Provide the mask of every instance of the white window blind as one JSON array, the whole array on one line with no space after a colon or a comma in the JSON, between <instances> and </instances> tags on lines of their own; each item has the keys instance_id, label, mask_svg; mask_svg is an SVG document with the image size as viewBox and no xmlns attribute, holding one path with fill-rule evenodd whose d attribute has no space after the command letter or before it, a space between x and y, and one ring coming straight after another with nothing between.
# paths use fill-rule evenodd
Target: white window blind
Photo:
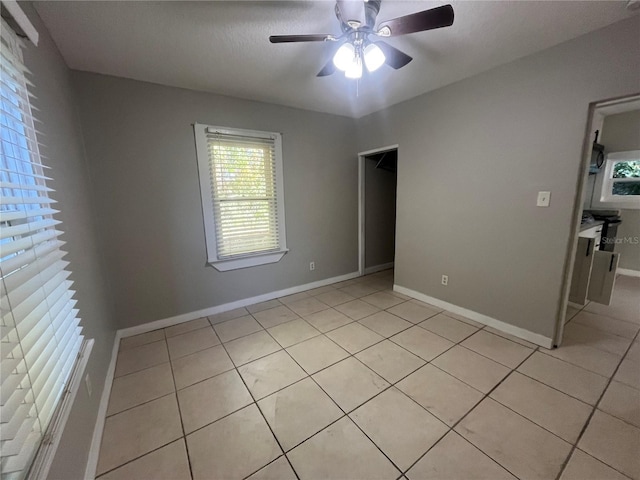
<instances>
[{"instance_id":1,"label":"white window blind","mask_svg":"<svg viewBox=\"0 0 640 480\"><path fill-rule=\"evenodd\" d=\"M83 341L68 270L58 228L60 222L55 219L54 201L49 196L46 168L41 162L28 89L27 73L22 61L20 41L3 19L1 32L0 119L0 271L2 282L0 288L0 451L2 479L23 478L27 473L62 398Z\"/></svg>"},{"instance_id":2,"label":"white window blind","mask_svg":"<svg viewBox=\"0 0 640 480\"><path fill-rule=\"evenodd\" d=\"M236 268L256 264L245 260L249 257L262 256L273 254L280 254L276 261L286 249L284 242L284 212L283 208L280 135L276 133L224 129L196 125L196 137L198 137L198 127L203 127L200 141L207 147L199 157L205 224L210 259L213 263L244 259ZM200 156L206 156L204 163ZM258 264L268 263L260 260Z\"/></svg>"}]
</instances>

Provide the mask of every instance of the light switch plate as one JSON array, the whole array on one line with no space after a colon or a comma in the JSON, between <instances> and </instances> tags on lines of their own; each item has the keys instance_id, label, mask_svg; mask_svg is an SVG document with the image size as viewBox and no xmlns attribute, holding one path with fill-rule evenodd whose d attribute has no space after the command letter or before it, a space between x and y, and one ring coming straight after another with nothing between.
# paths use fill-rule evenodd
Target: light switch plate
<instances>
[{"instance_id":1,"label":"light switch plate","mask_svg":"<svg viewBox=\"0 0 640 480\"><path fill-rule=\"evenodd\" d=\"M542 191L538 192L537 202L537 206L540 207L548 207L550 204L550 200L551 192L547 191Z\"/></svg>"}]
</instances>

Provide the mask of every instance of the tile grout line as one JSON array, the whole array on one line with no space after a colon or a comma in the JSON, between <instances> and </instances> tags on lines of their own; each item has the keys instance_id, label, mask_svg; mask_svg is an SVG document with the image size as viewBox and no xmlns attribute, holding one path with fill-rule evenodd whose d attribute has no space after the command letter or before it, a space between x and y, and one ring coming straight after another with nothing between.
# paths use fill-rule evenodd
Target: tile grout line
<instances>
[{"instance_id":1,"label":"tile grout line","mask_svg":"<svg viewBox=\"0 0 640 480\"><path fill-rule=\"evenodd\" d=\"M285 455L311 439L325 430L329 427L345 417L349 419L361 432L389 461L402 475L402 471L362 429L337 402L317 381L312 374L305 378L310 378L320 389L337 407L343 414L342 416L298 444L287 451ZM393 386L390 383L389 386L385 388L372 397L359 404L348 412L353 412L358 408L371 400L389 389ZM342 361L352 358L361 363L366 368L372 371L375 375L379 376L377 373L364 364L351 353L347 351L350 355L341 360ZM291 358L297 364L302 368L289 352L286 352ZM323 369L313 374L315 375L325 369Z\"/></svg>"},{"instance_id":2,"label":"tile grout line","mask_svg":"<svg viewBox=\"0 0 640 480\"><path fill-rule=\"evenodd\" d=\"M614 378L622 363L627 356L637 338L638 338L640 333L638 331L627 348L610 377L609 377L605 386L598 399L593 407L591 412L581 430L567 457L564 462L558 475L555 480L559 480L574 452L589 426L593 417L598 409L598 407L614 379ZM614 467L594 456L584 452L586 454L608 466L617 472L623 474ZM610 415L614 418L618 419L616 415Z\"/></svg>"},{"instance_id":3,"label":"tile grout line","mask_svg":"<svg viewBox=\"0 0 640 480\"><path fill-rule=\"evenodd\" d=\"M447 374L467 385L467 384L453 375L447 372L432 364L433 360L434 360L443 355L454 347L458 345L465 340L471 336L475 334L484 328L484 326L480 328L472 334L456 343L452 342L452 345L448 348L428 361L416 354L407 349L403 346L398 344L391 339L391 337L403 332L415 326L419 326L420 321L418 324L413 324L409 327L396 333L390 337L384 338L391 341L397 346L409 353L417 357L426 362L426 363L415 370L406 375L394 383L388 381L382 377L381 378L389 383L389 386L364 402L358 405L347 413L346 414L349 418L362 432L385 456L389 459L396 468L401 471L401 477L421 459L430 450L446 436L449 432L453 430L454 427L451 427L431 412L408 395L403 391L396 386L396 385L402 381L406 378L425 366L430 364L435 367ZM426 412L445 425L448 429L431 447L412 464L411 464L409 468L404 471L397 466L381 449L376 442L371 439L349 415L351 413L352 413L363 405L367 403L377 397L391 388L395 388L398 390L410 400L416 404ZM368 369L373 371L376 375L380 376L373 370L356 357L357 354L382 342L376 342L376 343L357 352L349 355L353 357L361 363ZM471 408L467 414L477 406L485 397L484 397L479 401ZM446 338L439 335L434 332L429 332L436 335L449 341L452 341ZM427 318L428 319L438 314L435 314ZM469 387L473 388L477 390L476 388L469 385ZM455 426L459 422L456 422ZM527 359L525 358L523 362ZM510 368L509 366L505 368ZM496 463L500 465L497 461ZM494 360L490 359L491 360L495 362ZM473 446L476 448L478 447ZM471 349L466 349L469 350ZM476 353L478 352L473 352ZM484 357L487 358L489 357Z\"/></svg>"},{"instance_id":4,"label":"tile grout line","mask_svg":"<svg viewBox=\"0 0 640 480\"><path fill-rule=\"evenodd\" d=\"M186 437L186 433L182 414L182 410L180 406L180 402L178 396L178 391L176 382L175 377L174 369L170 350L169 352L170 364L171 372L174 388L174 392L179 415L182 432L182 437L184 444L187 457L187 461L189 468L189 472L192 480L194 476L193 473L193 469L191 459L189 452L189 448ZM167 348L168 346L168 339L166 336L166 329L165 332L165 338L167 341ZM215 337L219 340L216 333L214 332Z\"/></svg>"},{"instance_id":5,"label":"tile grout line","mask_svg":"<svg viewBox=\"0 0 640 480\"><path fill-rule=\"evenodd\" d=\"M355 424L358 429L364 434L382 454L401 472L399 479L400 478L411 468L432 448L438 443L452 430L453 430L453 427L449 427L449 425L444 422L439 418L417 402L412 398L397 387L396 388L396 384L400 382L424 366L424 365L421 366L417 369L411 372L400 379L396 382L395 383L389 382L368 366L358 358L355 356L359 353L388 339L390 340L390 337L385 337L384 339L379 342L377 342L355 353L347 352L349 356L341 360L342 362L350 357L352 357L359 362L366 368L370 370L389 384L389 386L385 388L370 398L364 401L363 403L359 404L352 409L347 412L339 406L333 398L324 389L315 379L312 375L308 375L328 397L344 412L346 417L349 418L350 421ZM446 432L440 437L438 439L432 446L429 450L422 455L405 471L404 471L393 462L387 455L377 444L374 440L370 438L368 434L350 417L350 413L352 413L359 408L372 400L388 390L392 389L390 388L395 388L408 398L411 402L412 401L425 411L425 412L434 417L434 418L442 423L448 428ZM398 346L412 355L416 356L422 360L426 362L425 365L429 364L434 360L448 351L460 343L484 328L485 327L481 327L477 331L461 340L457 343L452 343L452 345L446 350L442 352L434 357L429 361L427 361L423 358L417 355L416 355L405 348L403 346L396 344ZM309 440L327 428L330 425L328 425L318 432L317 432L302 442L291 449L288 451L292 451L295 447L296 448L303 443ZM394 334L395 335L402 332L407 330L415 326L419 326L419 324L412 324L412 325L401 331ZM471 408L467 414L477 406L485 397L484 397L479 401ZM522 363L531 355L535 352L535 350L531 350L533 351L524 359L523 359L521 363ZM326 368L320 370L314 374L318 373L323 370L330 367L324 367ZM446 373L457 379L457 377L456 377L452 375L447 372L444 373ZM431 318L438 314L434 314L434 315L426 319ZM297 361L292 357L293 361L297 363ZM430 332L438 336L440 336L434 333L436 332ZM504 380L511 372L503 379ZM503 466L497 462L496 461L497 464ZM364 324L363 327L367 328ZM331 341L331 337L326 337L329 338ZM497 384L496 386L493 388L497 388ZM450 342L451 340L446 339ZM526 349L527 347L522 346ZM473 389L474 387L469 386ZM286 386L282 389L287 388ZM505 339L506 340L510 341L511 340ZM456 422L455 426L456 424L460 422ZM289 352L287 352L290 356ZM511 367L507 367L505 368L509 368ZM461 380L458 379L460 382ZM332 424L335 423L334 421ZM445 337L440 337L443 338ZM338 363L340 362L335 362Z\"/></svg>"},{"instance_id":6,"label":"tile grout line","mask_svg":"<svg viewBox=\"0 0 640 480\"><path fill-rule=\"evenodd\" d=\"M388 459L391 464L401 473L399 479L402 475L402 471L386 454L362 429L348 414L336 401L316 380L313 376L325 369L330 368L330 366L328 366L311 375L307 374L306 377L282 389L278 390L278 392L287 388L292 385L306 379L306 378L310 378L317 386L336 406L344 415L337 419L333 422L328 425L324 426L320 431L316 432L312 435L285 452L286 450L282 449L285 456L289 462L299 480L298 474L290 460L287 454L328 428L330 426L336 423L340 420L346 417L359 429L362 433L380 452L384 457ZM392 384L383 379L389 386L385 388L377 394L370 398L359 404L348 412L352 412L369 401L381 394L392 387ZM381 378L378 374L358 359L355 356L355 355L345 349L349 355L348 356L332 365L332 366L351 357L360 363L366 368ZM290 358L294 362L306 373L306 371L289 352L285 349L283 349ZM262 415L262 412L256 402L256 404ZM272 433L276 439L275 432L272 431ZM330 337L326 337L331 341L333 341ZM272 395L277 392L274 392L268 396ZM278 444L282 447L278 440ZM274 337L274 341L278 342L277 341ZM385 340L384 336L382 341ZM363 327L367 327L363 325ZM267 331L267 333L271 333Z\"/></svg>"},{"instance_id":7,"label":"tile grout line","mask_svg":"<svg viewBox=\"0 0 640 480\"><path fill-rule=\"evenodd\" d=\"M127 408L127 409L118 412L107 416L106 415L105 419L115 417L113 416L119 415L123 413L128 412L136 408L143 406L171 395L173 394L177 394L177 390L173 390L173 391L145 401Z\"/></svg>"},{"instance_id":8,"label":"tile grout line","mask_svg":"<svg viewBox=\"0 0 640 480\"><path fill-rule=\"evenodd\" d=\"M261 410L253 393L249 388L245 380L242 376L238 368L231 358L224 344L221 344L234 365L234 369L242 382L253 401L252 404L243 407L237 410L238 411L251 405L255 405L255 406L268 428L272 436L279 448L282 456L285 456L297 479L301 480L290 461L286 456L283 448L274 431ZM246 478L256 473L266 466L264 465L254 472L251 472ZM221 419L219 419L202 427L203 428L216 422ZM266 465L271 463L281 456L280 455ZM284 350L283 348L277 352ZM228 415L229 416L235 412L233 412Z\"/></svg>"},{"instance_id":9,"label":"tile grout line","mask_svg":"<svg viewBox=\"0 0 640 480\"><path fill-rule=\"evenodd\" d=\"M586 324L580 322L574 321L578 314L566 324L573 323L577 326L591 330L595 330L599 334L608 337L620 338L623 339L628 340L631 338L635 338L635 334L631 337L626 336L615 333L609 330L599 328L595 326ZM619 320L612 317L607 317L606 315L592 314L591 315L604 317L610 320L620 323L625 323L634 328L637 334L638 329L638 325L632 322L626 322L623 320Z\"/></svg>"},{"instance_id":10,"label":"tile grout line","mask_svg":"<svg viewBox=\"0 0 640 480\"><path fill-rule=\"evenodd\" d=\"M481 449L456 431L455 428L485 400L490 397L488 396L499 387L511 374L514 371L532 355L538 349L535 349L525 358L491 389L485 394L483 392L483 397L457 421L451 426L447 432L447 434L452 431L454 432L504 469L515 477L518 478L515 474L495 459ZM440 440L434 444L409 467L405 472L406 473L412 468L438 444Z\"/></svg>"},{"instance_id":11,"label":"tile grout line","mask_svg":"<svg viewBox=\"0 0 640 480\"><path fill-rule=\"evenodd\" d=\"M615 341L629 341L633 344L633 338L635 338L635 333L631 340L629 337L625 337L618 335L596 328L584 324L576 323L575 326L589 330L598 335L602 336L602 340L607 340L607 339ZM605 349L596 345L592 346L590 345L586 345L591 348L604 352L617 357L620 356L624 356L624 353L621 354L610 350ZM626 354L626 347L625 352Z\"/></svg>"},{"instance_id":12,"label":"tile grout line","mask_svg":"<svg viewBox=\"0 0 640 480\"><path fill-rule=\"evenodd\" d=\"M99 480L102 477L122 467L132 463L171 444L181 441L184 441L184 437L180 437L169 442L163 444L141 455L127 461L113 468L106 471L95 477L95 480ZM186 451L186 444L185 449Z\"/></svg>"},{"instance_id":13,"label":"tile grout line","mask_svg":"<svg viewBox=\"0 0 640 480\"><path fill-rule=\"evenodd\" d=\"M189 462L188 449L186 445L186 439L184 435L184 429L182 426L182 418L181 420L181 425L183 432L183 436L163 444L149 451L142 454L100 474L96 479L137 460L149 454L159 450L171 444L182 440L185 445L185 449L187 452L187 459ZM177 398L177 391L175 388L175 381L173 378L173 371L172 373L172 377L174 384L174 389L173 391L161 396L136 405L117 413L105 417L105 419L121 413L123 413L132 409L172 395L176 396L176 404L178 407L179 415L181 415ZM190 463L189 465L191 478L193 478ZM164 340L166 344L166 334L165 339L150 343L156 343ZM163 365L171 362L164 362L155 366ZM149 367L140 371L146 370L154 367ZM169 369L172 369L171 365Z\"/></svg>"},{"instance_id":14,"label":"tile grout line","mask_svg":"<svg viewBox=\"0 0 640 480\"><path fill-rule=\"evenodd\" d=\"M524 372L518 370L518 373L528 378L536 381L546 386L575 400L582 402L590 407L595 406L590 403L569 393L563 391L553 386L548 384L543 381L532 376ZM596 375L606 380L608 377L599 374L570 363L555 357L545 354L545 352L538 350L535 351L550 358L563 362L573 367L579 368L584 371L588 373Z\"/></svg>"}]
</instances>

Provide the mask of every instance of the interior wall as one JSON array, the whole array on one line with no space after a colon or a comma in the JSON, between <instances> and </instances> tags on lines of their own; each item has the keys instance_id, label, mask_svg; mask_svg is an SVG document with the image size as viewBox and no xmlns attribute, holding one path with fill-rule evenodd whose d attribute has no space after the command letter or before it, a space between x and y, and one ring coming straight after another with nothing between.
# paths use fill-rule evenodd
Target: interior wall
<instances>
[{"instance_id":1,"label":"interior wall","mask_svg":"<svg viewBox=\"0 0 640 480\"><path fill-rule=\"evenodd\" d=\"M590 102L640 92L640 46L637 42L640 20L638 16L424 95L358 120L359 152L398 143L402 162L398 177L395 283L413 290L545 336L552 339L557 319L569 243ZM551 205L547 208L536 207L537 191L551 191ZM449 275L448 287L440 284L441 274Z\"/></svg>"},{"instance_id":2,"label":"interior wall","mask_svg":"<svg viewBox=\"0 0 640 480\"><path fill-rule=\"evenodd\" d=\"M357 271L357 162L354 120L348 118L96 74L75 72L74 77L88 158L97 200L98 227L108 265L120 327L129 327L323 279ZM193 128L194 122L227 127L282 132L283 138L284 195L288 252L279 263L220 273L206 264L205 241ZM311 261L315 261L315 271L308 269Z\"/></svg>"},{"instance_id":3,"label":"interior wall","mask_svg":"<svg viewBox=\"0 0 640 480\"><path fill-rule=\"evenodd\" d=\"M86 370L92 382L92 393L90 397L83 383L79 390L49 474L50 479L79 479L83 477L97 415L98 407L115 337L115 324L96 234L96 217L85 160L81 130L78 120L70 73L44 25L30 3L21 2L21 6L38 31L40 38L37 48L27 41L24 51L25 64L32 74L31 79L34 85L31 89L33 106L37 108L36 115L40 121L38 128L40 132L41 151L46 165L52 167L48 186L56 190L51 195L57 202L56 207L61 212L55 216L64 223L60 226L65 233L60 237L67 244L62 248L69 253L66 258L70 263L71 277L85 337L96 339Z\"/></svg>"},{"instance_id":4,"label":"interior wall","mask_svg":"<svg viewBox=\"0 0 640 480\"><path fill-rule=\"evenodd\" d=\"M606 153L640 150L640 110L636 110L605 117L603 126L602 143L606 148ZM617 237L619 242L615 246L614 251L620 253L619 268L640 271L640 209L628 209L621 209L622 224L618 228ZM606 205L598 204L598 208L606 208Z\"/></svg>"},{"instance_id":5,"label":"interior wall","mask_svg":"<svg viewBox=\"0 0 640 480\"><path fill-rule=\"evenodd\" d=\"M372 268L394 262L395 250L396 191L396 172L375 167L381 155L377 155L372 158L365 158L365 268ZM387 153L387 155L394 155L397 159L397 151Z\"/></svg>"}]
</instances>

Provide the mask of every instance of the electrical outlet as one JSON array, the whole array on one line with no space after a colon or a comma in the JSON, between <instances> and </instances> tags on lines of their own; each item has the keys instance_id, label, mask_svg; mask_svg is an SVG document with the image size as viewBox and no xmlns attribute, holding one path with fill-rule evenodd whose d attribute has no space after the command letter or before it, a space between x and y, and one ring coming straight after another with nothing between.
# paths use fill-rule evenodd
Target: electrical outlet
<instances>
[{"instance_id":1,"label":"electrical outlet","mask_svg":"<svg viewBox=\"0 0 640 480\"><path fill-rule=\"evenodd\" d=\"M448 284L448 275L442 275L442 279L441 281L442 285L447 286Z\"/></svg>"},{"instance_id":2,"label":"electrical outlet","mask_svg":"<svg viewBox=\"0 0 640 480\"><path fill-rule=\"evenodd\" d=\"M315 263L313 260L311 263L310 261L309 267L310 271L314 271L315 269Z\"/></svg>"},{"instance_id":3,"label":"electrical outlet","mask_svg":"<svg viewBox=\"0 0 640 480\"><path fill-rule=\"evenodd\" d=\"M85 377L85 384L89 398L92 394L92 387L91 380L89 375L88 373Z\"/></svg>"}]
</instances>

